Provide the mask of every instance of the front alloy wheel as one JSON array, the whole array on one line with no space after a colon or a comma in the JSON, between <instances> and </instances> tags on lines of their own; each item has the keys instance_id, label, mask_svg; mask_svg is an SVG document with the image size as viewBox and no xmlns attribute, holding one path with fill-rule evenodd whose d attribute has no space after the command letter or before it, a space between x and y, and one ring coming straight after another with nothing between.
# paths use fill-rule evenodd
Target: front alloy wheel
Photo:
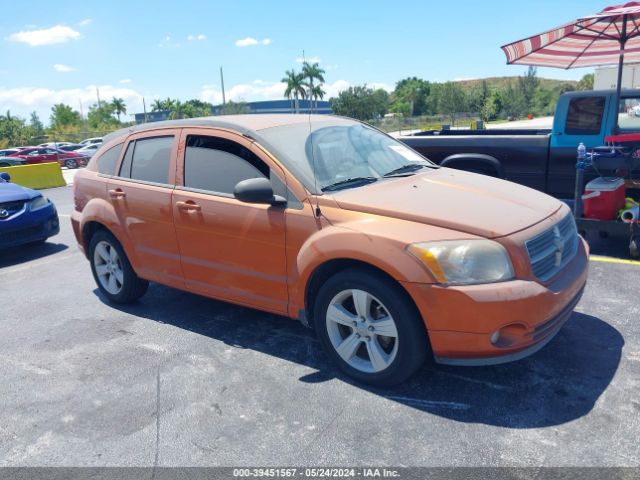
<instances>
[{"instance_id":1,"label":"front alloy wheel","mask_svg":"<svg viewBox=\"0 0 640 480\"><path fill-rule=\"evenodd\" d=\"M330 341L338 354L349 365L355 369L367 373L380 372L389 367L397 355L398 347L398 334L395 322L388 310L377 298L365 291L357 289L348 289L339 293L331 300L326 315L326 325Z\"/></svg>"},{"instance_id":2,"label":"front alloy wheel","mask_svg":"<svg viewBox=\"0 0 640 480\"><path fill-rule=\"evenodd\" d=\"M314 304L313 319L316 332L327 354L341 370L358 381L376 386L389 386L402 382L418 370L423 363L430 349L427 333L421 317L409 295L396 281L377 271L363 267L338 272L327 280L319 290Z\"/></svg>"}]
</instances>

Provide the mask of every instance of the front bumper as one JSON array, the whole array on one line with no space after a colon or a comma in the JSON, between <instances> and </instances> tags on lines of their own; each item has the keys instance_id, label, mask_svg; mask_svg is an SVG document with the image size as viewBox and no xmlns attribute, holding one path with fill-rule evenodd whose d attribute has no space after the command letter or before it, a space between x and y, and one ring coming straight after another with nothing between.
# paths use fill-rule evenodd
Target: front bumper
<instances>
[{"instance_id":1,"label":"front bumper","mask_svg":"<svg viewBox=\"0 0 640 480\"><path fill-rule=\"evenodd\" d=\"M0 224L0 248L3 249L30 243L41 241L58 234L60 230L57 212L52 203L49 206L35 211L26 211L15 218L10 218L5 222Z\"/></svg>"},{"instance_id":2,"label":"front bumper","mask_svg":"<svg viewBox=\"0 0 640 480\"><path fill-rule=\"evenodd\" d=\"M403 285L415 301L427 328L435 360L439 363L457 365L486 365L504 363L521 359L538 351L554 337L569 318L580 299L586 283L588 272L588 247L585 241L581 241L576 255L556 278L546 285L533 280L516 280L494 284L452 287L407 283ZM499 331L497 339L492 337Z\"/></svg>"}]
</instances>

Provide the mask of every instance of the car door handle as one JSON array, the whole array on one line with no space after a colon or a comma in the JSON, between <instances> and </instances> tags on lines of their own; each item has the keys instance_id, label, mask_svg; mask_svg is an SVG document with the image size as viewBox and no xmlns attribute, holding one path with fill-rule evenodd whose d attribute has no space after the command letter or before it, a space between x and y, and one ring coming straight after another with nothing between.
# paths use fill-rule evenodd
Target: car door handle
<instances>
[{"instance_id":1,"label":"car door handle","mask_svg":"<svg viewBox=\"0 0 640 480\"><path fill-rule=\"evenodd\" d=\"M121 189L116 189L108 190L109 196L112 199L121 199L126 197L126 193Z\"/></svg>"},{"instance_id":2,"label":"car door handle","mask_svg":"<svg viewBox=\"0 0 640 480\"><path fill-rule=\"evenodd\" d=\"M192 201L176 201L176 206L179 210L189 212L197 212L201 211L201 206Z\"/></svg>"}]
</instances>

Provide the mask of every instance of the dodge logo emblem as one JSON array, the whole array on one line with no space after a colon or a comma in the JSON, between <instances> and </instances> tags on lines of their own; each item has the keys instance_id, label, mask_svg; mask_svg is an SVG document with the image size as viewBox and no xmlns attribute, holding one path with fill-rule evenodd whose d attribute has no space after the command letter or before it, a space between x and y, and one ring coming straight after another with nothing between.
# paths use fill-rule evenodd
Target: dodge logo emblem
<instances>
[{"instance_id":1,"label":"dodge logo emblem","mask_svg":"<svg viewBox=\"0 0 640 480\"><path fill-rule=\"evenodd\" d=\"M554 263L555 267L559 267L562 261L562 255L565 247L565 243L562 237L558 226L554 226L553 233L554 237L553 242L555 249L555 259Z\"/></svg>"},{"instance_id":2,"label":"dodge logo emblem","mask_svg":"<svg viewBox=\"0 0 640 480\"><path fill-rule=\"evenodd\" d=\"M0 218L7 218L9 216L9 212L5 209L0 209Z\"/></svg>"}]
</instances>

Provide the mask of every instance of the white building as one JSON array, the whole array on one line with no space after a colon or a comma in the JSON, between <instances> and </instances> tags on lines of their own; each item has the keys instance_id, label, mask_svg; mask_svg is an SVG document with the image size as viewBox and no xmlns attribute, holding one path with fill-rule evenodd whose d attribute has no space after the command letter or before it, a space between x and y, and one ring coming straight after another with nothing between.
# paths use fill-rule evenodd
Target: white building
<instances>
[{"instance_id":1,"label":"white building","mask_svg":"<svg viewBox=\"0 0 640 480\"><path fill-rule=\"evenodd\" d=\"M616 66L596 68L594 74L594 90L600 90L615 89L617 86L617 77L618 67ZM627 89L640 89L640 64L626 64L624 66L622 80L622 88Z\"/></svg>"}]
</instances>

